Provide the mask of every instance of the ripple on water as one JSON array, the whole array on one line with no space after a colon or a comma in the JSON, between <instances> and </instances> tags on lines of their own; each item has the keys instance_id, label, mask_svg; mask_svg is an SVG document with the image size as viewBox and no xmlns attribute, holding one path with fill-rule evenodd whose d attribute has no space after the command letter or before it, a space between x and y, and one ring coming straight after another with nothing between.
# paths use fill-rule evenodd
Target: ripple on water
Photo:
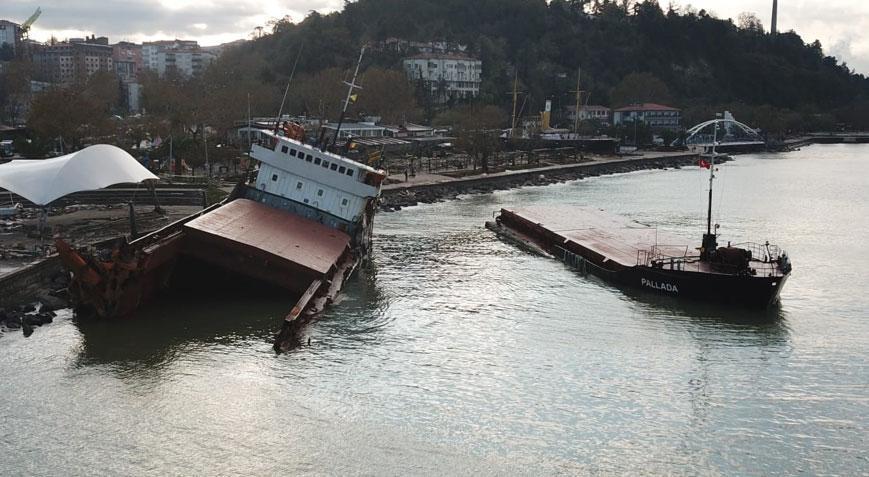
<instances>
[{"instance_id":1,"label":"ripple on water","mask_svg":"<svg viewBox=\"0 0 869 477\"><path fill-rule=\"evenodd\" d=\"M373 258L347 286L341 300L303 331L312 343L276 357L269 341L287 304L280 299L234 300L225 297L158 305L134 320L106 323L61 319L25 340L20 334L0 335L0 394L19 404L0 407L1 473L6 474L242 474L262 473L383 474L620 474L624 473L749 475L860 474L866 467L865 435L869 435L868 299L865 294L869 256L856 233L867 228L867 166L860 149L823 146L781 156L744 156L720 168L727 188L716 216L728 241L773 240L790 252L796 269L784 290L782 306L763 312L723 309L715 305L677 303L640 292L620 289L505 244L482 227L493 211L505 206L563 204L599 206L692 239L699 236L703 214L697 170L651 171L468 197L460 201L416 207L378 216Z\"/></svg>"}]
</instances>

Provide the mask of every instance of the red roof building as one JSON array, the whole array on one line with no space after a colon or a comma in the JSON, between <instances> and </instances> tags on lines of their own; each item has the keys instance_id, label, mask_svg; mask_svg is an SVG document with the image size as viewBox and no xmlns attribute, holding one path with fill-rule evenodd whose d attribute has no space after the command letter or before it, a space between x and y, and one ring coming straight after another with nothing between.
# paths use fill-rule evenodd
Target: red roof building
<instances>
[{"instance_id":1,"label":"red roof building","mask_svg":"<svg viewBox=\"0 0 869 477\"><path fill-rule=\"evenodd\" d=\"M618 125L639 121L654 129L665 129L676 130L681 129L681 109L654 103L643 103L641 104L634 104L613 110L613 121L614 125Z\"/></svg>"}]
</instances>

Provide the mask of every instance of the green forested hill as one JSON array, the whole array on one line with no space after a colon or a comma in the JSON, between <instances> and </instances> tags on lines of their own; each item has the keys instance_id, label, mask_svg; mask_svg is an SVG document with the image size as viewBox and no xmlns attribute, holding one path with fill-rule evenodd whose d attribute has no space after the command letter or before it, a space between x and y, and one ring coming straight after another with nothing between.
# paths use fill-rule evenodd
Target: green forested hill
<instances>
[{"instance_id":1,"label":"green forested hill","mask_svg":"<svg viewBox=\"0 0 869 477\"><path fill-rule=\"evenodd\" d=\"M302 78L333 68L347 68L355 62L359 45L395 38L420 41L438 40L467 44L471 53L482 59L484 80L480 101L507 107L514 67L531 100L528 111L535 111L547 97L557 104L569 104L578 66L583 68L583 89L591 91L591 102L615 106L633 99L665 101L684 108L690 122L692 114L701 118L718 108L727 108L773 128L764 117L776 119L780 128L817 120L825 124L844 122L866 124L869 105L869 80L823 52L819 42L806 43L795 31L769 35L756 18L749 15L737 20L715 18L703 10L661 8L657 1L521 0L360 0L346 4L343 11L327 15L312 13L296 24L287 18L272 24L272 32L231 52L226 60L259 58L258 79L278 84L287 77L300 46L304 44L298 71ZM401 56L381 51L367 55L365 66L399 70ZM642 84L655 82L656 77L667 87L645 91Z\"/></svg>"}]
</instances>

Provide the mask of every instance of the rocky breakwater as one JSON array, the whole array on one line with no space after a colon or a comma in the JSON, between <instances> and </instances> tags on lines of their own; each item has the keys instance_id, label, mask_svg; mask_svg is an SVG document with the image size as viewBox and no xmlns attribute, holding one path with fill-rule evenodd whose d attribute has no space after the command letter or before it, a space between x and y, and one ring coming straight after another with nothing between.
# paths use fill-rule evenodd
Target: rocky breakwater
<instances>
[{"instance_id":1,"label":"rocky breakwater","mask_svg":"<svg viewBox=\"0 0 869 477\"><path fill-rule=\"evenodd\" d=\"M432 203L455 199L460 195L490 193L497 190L504 190L521 187L546 185L604 175L623 173L641 170L679 168L697 164L698 156L693 154L678 155L650 158L637 158L565 165L523 170L502 172L493 174L473 176L442 182L417 184L404 187L396 186L384 188L381 199L381 210L390 212L400 210L405 207L426 203Z\"/></svg>"},{"instance_id":2,"label":"rocky breakwater","mask_svg":"<svg viewBox=\"0 0 869 477\"><path fill-rule=\"evenodd\" d=\"M5 332L9 332L21 330L26 338L34 332L35 328L51 323L57 315L56 311L68 307L64 299L47 295L36 302L18 306L8 309L4 308L0 308L0 335Z\"/></svg>"},{"instance_id":3,"label":"rocky breakwater","mask_svg":"<svg viewBox=\"0 0 869 477\"><path fill-rule=\"evenodd\" d=\"M69 282L69 274L59 268L59 261L53 257L40 262L26 266L19 270L0 277L0 333L16 331L22 331L25 336L30 336L36 328L53 322L58 310L69 308L67 289Z\"/></svg>"}]
</instances>

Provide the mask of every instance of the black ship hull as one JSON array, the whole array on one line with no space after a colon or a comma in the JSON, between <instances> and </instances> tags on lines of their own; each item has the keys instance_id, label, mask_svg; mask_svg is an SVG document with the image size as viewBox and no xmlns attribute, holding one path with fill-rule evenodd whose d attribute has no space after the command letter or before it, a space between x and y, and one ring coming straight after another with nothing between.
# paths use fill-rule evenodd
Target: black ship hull
<instances>
[{"instance_id":1,"label":"black ship hull","mask_svg":"<svg viewBox=\"0 0 869 477\"><path fill-rule=\"evenodd\" d=\"M563 235L570 232L558 232L540 222L537 217L529 219L511 211L503 210L497 221L487 223L487 227L502 237L530 251L558 259L582 274L592 274L610 283L676 299L697 300L751 308L765 308L778 302L781 291L790 273L783 273L774 263L754 261L741 273L722 272L721 267L702 261L697 257L686 256L669 262L664 260L656 266L644 264L632 253L627 254L634 257L634 263L629 263L624 253L607 256L599 251L608 245L601 245L602 240L611 239L615 243L624 243L615 239L618 229L613 229L593 240L585 241L574 240Z\"/></svg>"},{"instance_id":2,"label":"black ship hull","mask_svg":"<svg viewBox=\"0 0 869 477\"><path fill-rule=\"evenodd\" d=\"M637 288L647 292L674 297L718 302L755 308L773 305L778 301L780 293L789 275L771 277L745 276L726 274L662 270L649 267L637 266L614 273L616 283ZM614 274L605 274L602 278L608 278Z\"/></svg>"}]
</instances>

